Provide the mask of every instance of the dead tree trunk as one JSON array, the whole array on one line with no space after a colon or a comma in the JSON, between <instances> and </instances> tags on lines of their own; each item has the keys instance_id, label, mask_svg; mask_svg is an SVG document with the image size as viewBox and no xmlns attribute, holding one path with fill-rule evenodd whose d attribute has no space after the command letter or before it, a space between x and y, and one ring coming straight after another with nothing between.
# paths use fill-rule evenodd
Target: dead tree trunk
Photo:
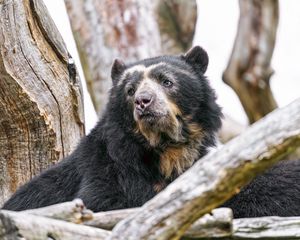
<instances>
[{"instance_id":1,"label":"dead tree trunk","mask_svg":"<svg viewBox=\"0 0 300 240\"><path fill-rule=\"evenodd\" d=\"M194 35L197 17L197 5L196 0L191 0L187 1L183 0L156 0L156 14L159 25L160 32L162 44L162 52L165 54L176 54L181 53L187 51L191 47Z\"/></svg>"},{"instance_id":2,"label":"dead tree trunk","mask_svg":"<svg viewBox=\"0 0 300 240\"><path fill-rule=\"evenodd\" d=\"M59 34L42 1L36 0L2 0L0 4L0 136L0 205L20 185L47 167L67 155L73 150L79 139L84 133L83 106L80 86L74 65L69 65L72 75L68 75L68 64L69 58L67 50Z\"/></svg>"},{"instance_id":3,"label":"dead tree trunk","mask_svg":"<svg viewBox=\"0 0 300 240\"><path fill-rule=\"evenodd\" d=\"M117 57L124 58L127 62L156 55L161 52L160 47L160 40L158 28L154 16L154 5L153 1L109 0L100 1L96 0L85 1L81 0L65 0L72 28L79 53L88 88L97 112L101 113L107 101L108 91L111 85L110 74L110 70L113 59Z\"/></svg>"},{"instance_id":4,"label":"dead tree trunk","mask_svg":"<svg viewBox=\"0 0 300 240\"><path fill-rule=\"evenodd\" d=\"M246 1L240 0L240 17L237 35L231 57L228 65L223 75L224 82L234 89L240 100L251 123L255 122L276 108L277 105L270 88L270 78L273 72L270 64L275 44L278 21L278 0L264 0L266 1L252 0Z\"/></svg>"}]
</instances>

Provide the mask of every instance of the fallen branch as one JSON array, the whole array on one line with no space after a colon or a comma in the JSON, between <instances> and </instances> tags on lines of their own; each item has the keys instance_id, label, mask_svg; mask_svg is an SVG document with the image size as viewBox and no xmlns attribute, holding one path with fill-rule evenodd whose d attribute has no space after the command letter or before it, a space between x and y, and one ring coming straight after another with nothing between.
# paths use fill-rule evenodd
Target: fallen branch
<instances>
[{"instance_id":1,"label":"fallen branch","mask_svg":"<svg viewBox=\"0 0 300 240\"><path fill-rule=\"evenodd\" d=\"M253 239L264 238L273 239L284 238L295 239L300 238L300 217L268 217L254 218L232 219L232 211L227 208L218 208L213 210L211 214L206 214L195 222L184 234L183 236L189 239L217 239L221 237L228 237L225 239ZM132 209L126 209L95 213L93 219L82 224L94 227L111 230L117 223L135 213L140 209L134 208Z\"/></svg>"},{"instance_id":2,"label":"fallen branch","mask_svg":"<svg viewBox=\"0 0 300 240\"><path fill-rule=\"evenodd\" d=\"M211 214L207 214L202 217L195 222L191 227L184 235L186 237L193 238L198 237L196 238L220 237L231 236L232 232L232 217L233 217L231 209L227 208L218 208L213 210ZM87 222L84 222L83 224L94 227L111 230L117 223L129 216L139 211L138 207L133 209L113 210L115 211L103 212L95 213L93 219Z\"/></svg>"},{"instance_id":3,"label":"fallen branch","mask_svg":"<svg viewBox=\"0 0 300 240\"><path fill-rule=\"evenodd\" d=\"M56 219L62 220L75 223L81 223L88 226L93 227L110 230L119 222L132 214L136 213L140 208L125 209L94 213L86 209L81 199L72 200L74 201L61 203L41 208L23 211L21 213L29 214ZM186 237L219 237L230 236L232 233L232 211L228 208L219 208L213 210L211 214L207 214L195 222L189 230L183 235ZM84 216L86 212L89 216ZM30 216L30 218L34 218L36 216Z\"/></svg>"},{"instance_id":4,"label":"fallen branch","mask_svg":"<svg viewBox=\"0 0 300 240\"><path fill-rule=\"evenodd\" d=\"M84 225L100 228L110 230L112 230L115 225L119 222L132 214L137 212L138 210L138 208L133 208L129 209L115 210L112 211L95 213L94 212L92 220L84 222Z\"/></svg>"},{"instance_id":5,"label":"fallen branch","mask_svg":"<svg viewBox=\"0 0 300 240\"><path fill-rule=\"evenodd\" d=\"M195 222L184 234L184 237L193 238L213 238L228 237L232 235L232 219L233 217L232 210L228 208L220 208L212 210L211 214L206 214Z\"/></svg>"},{"instance_id":6,"label":"fallen branch","mask_svg":"<svg viewBox=\"0 0 300 240\"><path fill-rule=\"evenodd\" d=\"M300 217L259 217L261 218L238 219L233 220L233 235L234 239L256 239L261 238L276 239L280 238L287 239L300 239Z\"/></svg>"},{"instance_id":7,"label":"fallen branch","mask_svg":"<svg viewBox=\"0 0 300 240\"><path fill-rule=\"evenodd\" d=\"M281 109L276 110L260 121L254 124L242 134L215 152L210 153L199 161L190 169L171 184L163 191L147 203L136 213L121 222L113 229L113 233L109 239L179 239L195 220L220 205L234 195L243 186L253 179L255 175L266 169L292 151L300 144L300 131L299 127L300 117L300 98L286 107Z\"/></svg>"},{"instance_id":8,"label":"fallen branch","mask_svg":"<svg viewBox=\"0 0 300 240\"><path fill-rule=\"evenodd\" d=\"M68 202L61 203L41 208L34 209L23 211L21 212L24 213L31 214L55 219L62 220L69 222L76 223L81 223L84 221L91 220L93 217L93 212L85 208L84 204L81 199L75 199L75 200Z\"/></svg>"},{"instance_id":9,"label":"fallen branch","mask_svg":"<svg viewBox=\"0 0 300 240\"><path fill-rule=\"evenodd\" d=\"M9 211L5 210L1 210L0 215L0 239L33 239L38 240L49 239L60 240L58 239L69 240L99 240L107 238L110 234L110 232L103 230L86 226L79 225L62 221L39 216L35 216L27 213Z\"/></svg>"},{"instance_id":10,"label":"fallen branch","mask_svg":"<svg viewBox=\"0 0 300 240\"><path fill-rule=\"evenodd\" d=\"M0 239L20 239L20 237L41 240L46 238L53 239L104 239L108 237L110 232L103 230L98 230L95 228L101 228L112 229L118 222L139 211L139 208L117 210L95 213L93 214L94 219L81 223L90 227L88 227L51 219L52 218L58 218L66 221L79 222L78 219L84 220L86 218L79 217L86 209L80 199L73 200L75 201L62 203L42 208L18 212L5 211L0 211ZM300 239L300 217L268 217L254 218L232 219L232 211L228 208L219 208L213 210L211 214L206 214L195 222L183 235L184 239L218 239L221 237L226 237L226 239L256 239L261 238L276 239L281 238L296 239ZM92 212L88 210L90 218Z\"/></svg>"}]
</instances>

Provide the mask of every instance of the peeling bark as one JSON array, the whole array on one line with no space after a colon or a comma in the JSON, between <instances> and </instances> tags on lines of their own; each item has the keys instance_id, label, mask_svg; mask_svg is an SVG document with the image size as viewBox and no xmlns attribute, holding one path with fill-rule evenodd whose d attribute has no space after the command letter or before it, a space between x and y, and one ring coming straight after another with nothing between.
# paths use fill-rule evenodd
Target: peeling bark
<instances>
[{"instance_id":1,"label":"peeling bark","mask_svg":"<svg viewBox=\"0 0 300 240\"><path fill-rule=\"evenodd\" d=\"M71 25L79 53L89 92L90 92L96 111L100 114L103 110L107 101L108 95L108 90L111 86L110 71L112 62L114 58L119 57L124 59L126 63L140 59L155 56L161 52L160 47L160 38L157 24L154 16L154 5L153 1L121 0L106 0L102 1L94 0L65 0L68 14L70 19Z\"/></svg>"},{"instance_id":2,"label":"peeling bark","mask_svg":"<svg viewBox=\"0 0 300 240\"><path fill-rule=\"evenodd\" d=\"M24 183L44 169L66 156L74 149L79 139L84 133L83 107L82 102L81 87L77 75L70 82L67 65L69 58L67 50L60 35L48 13L42 1L34 0L19 1L15 0L1 0L0 5L0 129L0 205L14 192L19 185Z\"/></svg>"},{"instance_id":3,"label":"peeling bark","mask_svg":"<svg viewBox=\"0 0 300 240\"><path fill-rule=\"evenodd\" d=\"M300 98L296 101L284 108L276 110L257 123L248 128L244 133L232 140L217 151L210 153L200 160L192 167L172 183L163 191L145 204L137 213L132 215L119 223L113 230L113 235L108 239L179 239L195 220L223 203L231 197L254 178L259 173L263 171L294 150L300 145L300 131L299 127L300 117Z\"/></svg>"},{"instance_id":4,"label":"peeling bark","mask_svg":"<svg viewBox=\"0 0 300 240\"><path fill-rule=\"evenodd\" d=\"M278 21L279 9L277 0L264 0L266 1L252 0L246 1L240 0L240 16L237 35L235 41L232 53L227 67L223 75L223 81L231 87L237 94L251 123L255 122L276 108L277 105L270 88L270 77L274 73L270 65L275 43Z\"/></svg>"}]
</instances>

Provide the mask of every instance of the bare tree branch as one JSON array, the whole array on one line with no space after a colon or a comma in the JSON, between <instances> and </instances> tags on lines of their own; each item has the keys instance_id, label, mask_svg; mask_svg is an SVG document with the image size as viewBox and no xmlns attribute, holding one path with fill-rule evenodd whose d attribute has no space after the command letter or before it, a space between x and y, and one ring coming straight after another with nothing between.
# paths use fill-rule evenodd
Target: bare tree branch
<instances>
[{"instance_id":1,"label":"bare tree branch","mask_svg":"<svg viewBox=\"0 0 300 240\"><path fill-rule=\"evenodd\" d=\"M114 226L122 220L129 216L130 215L136 213L138 210L138 208L133 208L129 209L126 209L116 210L105 212L94 213L93 216L93 218L89 221L84 222L85 225L95 227L109 230L113 229Z\"/></svg>"},{"instance_id":2,"label":"bare tree branch","mask_svg":"<svg viewBox=\"0 0 300 240\"><path fill-rule=\"evenodd\" d=\"M66 240L99 240L107 238L110 234L110 232L103 230L90 227L84 226L44 217L31 215L26 213L1 210L0 213L0 239L33 239L37 240L52 239L57 240L61 239Z\"/></svg>"},{"instance_id":3,"label":"bare tree branch","mask_svg":"<svg viewBox=\"0 0 300 240\"><path fill-rule=\"evenodd\" d=\"M85 221L90 220L93 218L93 212L87 209L84 205L84 204L81 199L75 199L74 201L61 203L41 208L33 209L22 211L24 213L40 216L71 222L76 223L81 223Z\"/></svg>"},{"instance_id":4,"label":"bare tree branch","mask_svg":"<svg viewBox=\"0 0 300 240\"><path fill-rule=\"evenodd\" d=\"M239 98L251 123L255 122L273 110L277 107L276 103L270 88L270 78L273 72L270 65L275 43L278 20L278 0L252 0L246 1L240 0L240 17L237 35L231 57L227 67L223 75L223 80L235 91Z\"/></svg>"},{"instance_id":5,"label":"bare tree branch","mask_svg":"<svg viewBox=\"0 0 300 240\"><path fill-rule=\"evenodd\" d=\"M300 235L300 217L259 217L261 218L237 219L234 220L233 229L233 233L234 239L256 239L260 238L269 239L280 239L278 238L287 239L299 239Z\"/></svg>"}]
</instances>

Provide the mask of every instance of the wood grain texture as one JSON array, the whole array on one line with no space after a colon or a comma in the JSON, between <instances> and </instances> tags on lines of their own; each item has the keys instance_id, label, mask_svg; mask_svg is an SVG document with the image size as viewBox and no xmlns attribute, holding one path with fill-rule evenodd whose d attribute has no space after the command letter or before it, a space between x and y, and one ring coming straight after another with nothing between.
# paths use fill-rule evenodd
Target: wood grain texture
<instances>
[{"instance_id":1,"label":"wood grain texture","mask_svg":"<svg viewBox=\"0 0 300 240\"><path fill-rule=\"evenodd\" d=\"M217 151L212 152L197 162L186 172L155 197L144 205L137 213L120 222L113 230L113 235L108 239L179 239L195 220L227 200L240 190L240 188L248 183L259 173L266 169L295 149L300 145L300 130L299 126L300 118L300 98L289 105L281 109L276 110L260 121L254 124L242 134L229 142Z\"/></svg>"},{"instance_id":2,"label":"wood grain texture","mask_svg":"<svg viewBox=\"0 0 300 240\"><path fill-rule=\"evenodd\" d=\"M48 13L42 1L28 0L21 1L13 0L2 0L0 4L0 136L0 205L10 194L16 190L19 185L24 183L42 170L66 156L74 149L84 132L83 106L81 88L79 79L75 76L75 81L70 81L67 64L69 58L67 50L60 35Z\"/></svg>"},{"instance_id":3,"label":"wood grain texture","mask_svg":"<svg viewBox=\"0 0 300 240\"><path fill-rule=\"evenodd\" d=\"M273 73L271 66L271 61L275 43L279 16L278 0L264 0L266 1L252 0L246 1L240 0L240 18L236 38L230 59L226 69L223 75L223 81L229 85L236 92L247 115L250 123L257 121L277 107L277 104L272 93L270 86L270 78Z\"/></svg>"},{"instance_id":4,"label":"wood grain texture","mask_svg":"<svg viewBox=\"0 0 300 240\"><path fill-rule=\"evenodd\" d=\"M114 226L122 220L129 216L129 215L137 212L138 210L138 208L130 208L132 209L127 209L115 210L111 211L94 213L92 219L84 222L85 225L99 228L103 229L112 230Z\"/></svg>"},{"instance_id":5,"label":"wood grain texture","mask_svg":"<svg viewBox=\"0 0 300 240\"><path fill-rule=\"evenodd\" d=\"M26 213L1 210L0 213L0 239L7 240L19 240L23 239L46 240L50 239L53 240L97 240L106 239L110 234L110 232L103 230L66 222L62 221L39 216L31 215Z\"/></svg>"},{"instance_id":6,"label":"wood grain texture","mask_svg":"<svg viewBox=\"0 0 300 240\"><path fill-rule=\"evenodd\" d=\"M259 218L239 219L235 219L233 225L233 233L234 239L300 239L300 217L261 217Z\"/></svg>"},{"instance_id":7,"label":"wood grain texture","mask_svg":"<svg viewBox=\"0 0 300 240\"><path fill-rule=\"evenodd\" d=\"M101 114L106 104L108 97L108 90L111 86L111 80L110 76L111 66L114 58L121 58L127 63L145 58L156 56L161 52L159 31L155 18L153 1L123 0L105 0L101 1L95 0L65 0L66 5L73 33L75 38L88 88L90 93L95 107L98 114Z\"/></svg>"}]
</instances>

